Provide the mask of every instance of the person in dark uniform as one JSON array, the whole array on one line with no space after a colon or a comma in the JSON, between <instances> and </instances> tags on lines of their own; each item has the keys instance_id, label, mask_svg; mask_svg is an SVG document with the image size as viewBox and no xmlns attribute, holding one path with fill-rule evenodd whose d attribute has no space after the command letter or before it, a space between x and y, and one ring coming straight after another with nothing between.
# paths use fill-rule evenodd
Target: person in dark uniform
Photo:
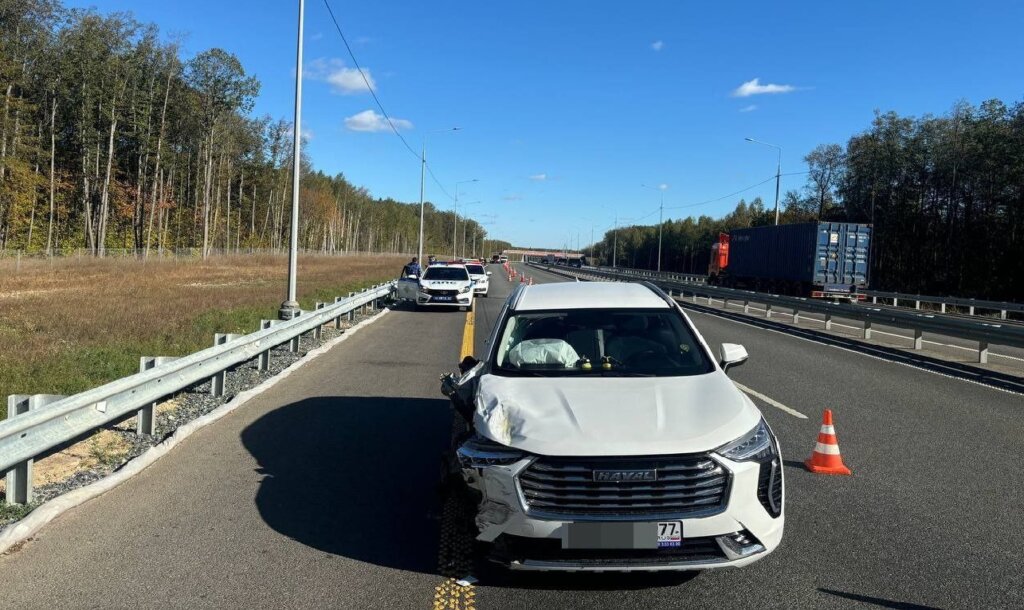
<instances>
[{"instance_id":1,"label":"person in dark uniform","mask_svg":"<svg viewBox=\"0 0 1024 610\"><path fill-rule=\"evenodd\" d=\"M418 262L418 258L413 257L410 262L403 267L402 276L404 277L415 276L418 278L421 274L421 268Z\"/></svg>"}]
</instances>

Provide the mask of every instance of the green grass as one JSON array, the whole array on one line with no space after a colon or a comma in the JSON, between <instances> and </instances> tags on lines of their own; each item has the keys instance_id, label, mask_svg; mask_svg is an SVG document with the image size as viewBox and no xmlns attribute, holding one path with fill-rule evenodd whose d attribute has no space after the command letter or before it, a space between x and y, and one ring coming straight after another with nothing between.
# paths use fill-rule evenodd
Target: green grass
<instances>
[{"instance_id":1,"label":"green grass","mask_svg":"<svg viewBox=\"0 0 1024 610\"><path fill-rule=\"evenodd\" d=\"M8 504L6 501L0 500L0 524L19 520L31 512L36 506L33 502L25 505Z\"/></svg>"},{"instance_id":2,"label":"green grass","mask_svg":"<svg viewBox=\"0 0 1024 610\"><path fill-rule=\"evenodd\" d=\"M183 356L213 345L214 333L249 333L258 330L261 319L277 318L279 303L203 311L176 330L143 339L123 340L113 338L108 342L89 345L71 345L57 350L53 356L36 362L19 361L17 353L0 353L0 388L22 394L75 394L125 376L138 372L139 356ZM312 309L316 301L333 302L334 297L362 290L367 286L367 282L343 282L336 285L322 287L301 298L300 303L304 309ZM7 411L5 396L0 396L0 414L6 419ZM382 279L370 283L386 281Z\"/></svg>"}]
</instances>

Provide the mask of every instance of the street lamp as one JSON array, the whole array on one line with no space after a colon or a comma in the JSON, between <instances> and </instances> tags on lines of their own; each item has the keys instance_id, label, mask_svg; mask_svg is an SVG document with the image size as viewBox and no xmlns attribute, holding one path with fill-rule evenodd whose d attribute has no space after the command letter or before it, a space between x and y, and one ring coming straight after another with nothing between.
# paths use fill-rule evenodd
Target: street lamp
<instances>
[{"instance_id":1,"label":"street lamp","mask_svg":"<svg viewBox=\"0 0 1024 610\"><path fill-rule=\"evenodd\" d=\"M462 130L459 126L451 128L429 132L423 135L422 143L421 162L420 204L420 217L419 230L418 253L418 263L423 266L424 229L425 201L424 200L426 163L425 152L427 135L439 133L444 133Z\"/></svg>"},{"instance_id":2,"label":"street lamp","mask_svg":"<svg viewBox=\"0 0 1024 610\"><path fill-rule=\"evenodd\" d=\"M278 313L279 319L288 320L293 318L300 313L299 304L297 300L297 255L299 212L299 195L301 166L300 161L301 127L302 70L303 35L304 15L304 0L299 0L298 30L297 39L297 58L294 111L293 143L292 186L291 217L287 299L282 303Z\"/></svg>"},{"instance_id":3,"label":"street lamp","mask_svg":"<svg viewBox=\"0 0 1024 610\"><path fill-rule=\"evenodd\" d=\"M664 191L668 188L668 184L661 184L656 187L650 186L645 184L641 184L642 187L660 191L661 195L659 210L659 237L657 263L657 271L661 272L662 244L663 220L664 198Z\"/></svg>"},{"instance_id":4,"label":"street lamp","mask_svg":"<svg viewBox=\"0 0 1024 610\"><path fill-rule=\"evenodd\" d=\"M459 187L461 184L468 183L478 182L478 179L472 179L456 182L455 186L454 205L453 241L452 258L454 259L458 257L457 248L457 238L458 206Z\"/></svg>"},{"instance_id":5,"label":"street lamp","mask_svg":"<svg viewBox=\"0 0 1024 610\"><path fill-rule=\"evenodd\" d=\"M776 145L764 142L748 137L745 140L752 143L760 144L774 148L778 150L778 158L776 180L775 205L775 225L779 225L779 198L781 169L781 158L782 148Z\"/></svg>"}]
</instances>

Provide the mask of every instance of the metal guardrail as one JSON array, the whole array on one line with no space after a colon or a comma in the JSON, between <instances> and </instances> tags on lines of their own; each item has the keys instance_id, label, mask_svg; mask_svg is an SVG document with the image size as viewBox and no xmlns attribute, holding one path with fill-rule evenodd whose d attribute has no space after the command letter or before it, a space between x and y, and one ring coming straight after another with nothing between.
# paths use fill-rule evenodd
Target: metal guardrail
<instances>
[{"instance_id":1,"label":"metal guardrail","mask_svg":"<svg viewBox=\"0 0 1024 610\"><path fill-rule=\"evenodd\" d=\"M715 298L725 302L726 308L730 301L743 303L745 313L749 313L749 303L765 304L767 318L771 318L773 307L791 310L795 322L799 322L799 312L824 314L824 328L830 331L833 317L863 322L863 339L870 339L873 324L913 330L913 349L922 349L924 332L978 342L978 363L987 363L990 344L1024 348L1024 326L889 309L875 308L861 304L842 303L709 286L679 281L639 276L629 273L606 271L595 268L575 270L562 267L552 267L533 265L554 272L584 278L588 275L598 280L630 281L636 279L645 279L666 290L691 295L696 304L698 297L707 297L709 306Z\"/></svg>"},{"instance_id":2,"label":"metal guardrail","mask_svg":"<svg viewBox=\"0 0 1024 610\"><path fill-rule=\"evenodd\" d=\"M661 272L650 270L615 267L617 268L609 267L591 266L582 268L606 272L626 274L636 278L649 279L662 279L680 281L687 283L702 284L707 284L707 276L698 274L688 274L672 272Z\"/></svg>"},{"instance_id":3,"label":"metal guardrail","mask_svg":"<svg viewBox=\"0 0 1024 610\"><path fill-rule=\"evenodd\" d=\"M334 303L317 303L314 310L304 311L289 321L263 320L260 330L246 335L215 334L214 346L183 357L142 357L140 364L140 372L72 396L40 395L13 395L8 397L8 419L0 422L0 472L6 472L7 503L23 504L32 500L32 460L51 450L103 426L137 414L139 433L155 433L155 405L161 399L207 380L211 380L211 392L215 397L223 394L226 373L233 367L257 358L259 370L269 369L272 349L288 342L290 351L299 351L301 335L309 333L319 339L325 324L334 322L339 329L343 318L353 319L357 308L376 308L380 300L392 292L395 282L374 286L362 292L336 298Z\"/></svg>"},{"instance_id":4,"label":"metal guardrail","mask_svg":"<svg viewBox=\"0 0 1024 610\"><path fill-rule=\"evenodd\" d=\"M891 300L893 306L900 306L900 303L914 303L914 309L921 310L921 303L936 304L940 306L940 313L947 314L947 307L955 307L967 310L969 315L976 315L976 311L985 311L1000 312L1000 319L1008 319L1008 313L1024 313L1024 303L1009 302L947 296L946 297L873 290L860 290L859 292L872 299L872 304L878 304L879 300ZM685 274L638 269L602 267L584 267L588 269L626 274L637 278L673 280L699 284L707 284L707 275Z\"/></svg>"},{"instance_id":5,"label":"metal guardrail","mask_svg":"<svg viewBox=\"0 0 1024 610\"><path fill-rule=\"evenodd\" d=\"M967 298L931 296L904 293L869 290L864 290L860 292L871 298L873 303L877 304L879 299L892 301L893 306L899 306L901 301L905 303L914 302L914 309L921 309L921 303L940 304L940 312L945 314L948 306L967 308L969 315L975 315L976 310L991 311L999 311L1001 319L1007 319L1007 312L1024 313L1024 303L983 300Z\"/></svg>"}]
</instances>

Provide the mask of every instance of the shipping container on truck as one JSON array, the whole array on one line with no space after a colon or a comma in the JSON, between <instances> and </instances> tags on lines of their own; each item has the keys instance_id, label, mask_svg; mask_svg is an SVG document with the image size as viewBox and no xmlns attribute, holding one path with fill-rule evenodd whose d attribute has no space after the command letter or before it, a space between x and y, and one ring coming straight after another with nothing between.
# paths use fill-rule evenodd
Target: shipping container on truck
<instances>
[{"instance_id":1,"label":"shipping container on truck","mask_svg":"<svg viewBox=\"0 0 1024 610\"><path fill-rule=\"evenodd\" d=\"M854 223L815 222L731 230L727 236L723 234L713 250L708 279L713 283L726 286L817 298L841 297L864 298L858 291L868 287L871 225Z\"/></svg>"}]
</instances>

